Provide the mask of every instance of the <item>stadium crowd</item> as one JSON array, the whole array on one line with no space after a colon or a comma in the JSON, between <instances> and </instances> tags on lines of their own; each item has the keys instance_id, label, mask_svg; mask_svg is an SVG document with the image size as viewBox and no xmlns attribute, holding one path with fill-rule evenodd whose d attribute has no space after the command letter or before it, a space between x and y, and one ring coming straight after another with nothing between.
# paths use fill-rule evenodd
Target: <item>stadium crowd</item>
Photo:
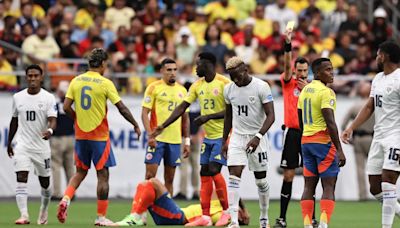
<instances>
[{"instance_id":1,"label":"stadium crowd","mask_svg":"<svg viewBox=\"0 0 400 228\"><path fill-rule=\"evenodd\" d=\"M129 73L128 77L111 78L121 92L134 93L143 93L144 87L155 79L151 77L138 77L139 74L153 74L158 73L160 62L167 57L177 60L180 74L193 75L195 57L201 51L209 51L216 55L218 61L217 72L224 73L226 60L235 55L240 56L249 67L251 74L258 75L282 74L283 70L283 32L288 21L297 21L293 42L293 61L298 56L303 56L311 62L321 56L330 57L337 74L346 75L356 74L365 75L372 75L377 72L375 58L378 44L392 37L393 29L390 24L388 12L376 0L372 24L365 17L365 9L359 6L360 2L351 0L223 0L219 1L207 0L196 1L192 0L140 0L136 1L122 0L48 0L44 1L28 0L1 0L0 5L0 40L7 42L20 48L27 55L22 55L14 50L4 48L0 50L0 90L17 91L21 82L19 77L4 74L21 69L24 65L57 58L84 58L91 49L98 47L106 48L111 58L111 71L115 73ZM61 80L70 79L75 75L67 73L83 69L80 65L52 61L46 65L49 72L66 72L66 75L51 77L51 89L55 89ZM332 86L338 93L347 94L354 92L354 81L339 81ZM279 82L270 81L274 95L281 93Z\"/></svg>"}]
</instances>

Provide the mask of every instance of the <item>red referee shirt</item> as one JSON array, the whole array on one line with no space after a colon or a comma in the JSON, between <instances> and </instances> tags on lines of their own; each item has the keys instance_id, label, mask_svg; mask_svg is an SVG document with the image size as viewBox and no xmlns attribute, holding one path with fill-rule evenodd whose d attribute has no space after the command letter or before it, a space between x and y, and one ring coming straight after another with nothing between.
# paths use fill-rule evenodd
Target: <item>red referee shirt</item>
<instances>
[{"instance_id":1,"label":"red referee shirt","mask_svg":"<svg viewBox=\"0 0 400 228\"><path fill-rule=\"evenodd\" d=\"M298 114L297 108L298 98L300 94L301 90L298 87L297 80L292 77L289 81L284 81L284 73L282 73L280 78L282 86L284 102L284 123L287 129L288 128L292 128L299 129Z\"/></svg>"}]
</instances>

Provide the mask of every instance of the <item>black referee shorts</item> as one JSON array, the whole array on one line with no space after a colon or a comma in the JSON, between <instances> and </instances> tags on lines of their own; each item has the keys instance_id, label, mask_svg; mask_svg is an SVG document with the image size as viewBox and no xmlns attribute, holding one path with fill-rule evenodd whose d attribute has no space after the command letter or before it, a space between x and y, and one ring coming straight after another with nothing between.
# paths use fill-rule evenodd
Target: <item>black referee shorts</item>
<instances>
[{"instance_id":1,"label":"black referee shorts","mask_svg":"<svg viewBox=\"0 0 400 228\"><path fill-rule=\"evenodd\" d=\"M284 146L283 148L281 160L280 167L286 169L294 169L302 166L301 140L302 134L300 130L298 129L290 128L286 128L288 129L285 129L283 138L284 142Z\"/></svg>"}]
</instances>

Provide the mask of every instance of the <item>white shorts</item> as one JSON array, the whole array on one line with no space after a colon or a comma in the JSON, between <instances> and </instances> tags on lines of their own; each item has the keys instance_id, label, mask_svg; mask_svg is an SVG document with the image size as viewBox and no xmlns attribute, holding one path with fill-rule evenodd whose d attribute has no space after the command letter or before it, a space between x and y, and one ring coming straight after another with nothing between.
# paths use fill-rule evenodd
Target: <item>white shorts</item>
<instances>
[{"instance_id":1,"label":"white shorts","mask_svg":"<svg viewBox=\"0 0 400 228\"><path fill-rule=\"evenodd\" d=\"M367 175L382 175L382 169L385 169L400 172L400 142L399 137L395 136L382 139L373 139L368 156L367 167Z\"/></svg>"},{"instance_id":2,"label":"white shorts","mask_svg":"<svg viewBox=\"0 0 400 228\"><path fill-rule=\"evenodd\" d=\"M34 170L34 173L38 176L45 177L49 177L51 173L50 164L50 160L51 154L49 150L49 152L39 153L35 153L29 152L22 150L18 150L20 151L13 151L15 152L14 157L14 168L15 172L22 171L30 171L32 166L33 166Z\"/></svg>"},{"instance_id":3,"label":"white shorts","mask_svg":"<svg viewBox=\"0 0 400 228\"><path fill-rule=\"evenodd\" d=\"M267 171L268 167L268 154L270 150L268 139L265 137L261 138L259 145L253 153L246 153L246 147L247 143L255 136L251 135L244 135L232 134L230 138L228 151L227 156L228 157L227 162L227 166L244 166L248 165L250 171L257 171L255 172Z\"/></svg>"}]
</instances>

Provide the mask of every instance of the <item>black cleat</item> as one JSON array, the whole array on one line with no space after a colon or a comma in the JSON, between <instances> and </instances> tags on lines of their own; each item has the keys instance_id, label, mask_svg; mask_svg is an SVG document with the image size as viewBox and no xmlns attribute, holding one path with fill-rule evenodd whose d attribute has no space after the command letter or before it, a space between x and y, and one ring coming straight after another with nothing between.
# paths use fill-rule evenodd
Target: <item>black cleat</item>
<instances>
[{"instance_id":1,"label":"black cleat","mask_svg":"<svg viewBox=\"0 0 400 228\"><path fill-rule=\"evenodd\" d=\"M319 223L316 219L312 219L312 224L313 228L318 228L319 224Z\"/></svg>"},{"instance_id":2,"label":"black cleat","mask_svg":"<svg viewBox=\"0 0 400 228\"><path fill-rule=\"evenodd\" d=\"M277 218L279 219L276 219L276 222L274 226L272 227L275 228L285 228L287 227L287 223L286 223L285 219L281 218Z\"/></svg>"}]
</instances>

